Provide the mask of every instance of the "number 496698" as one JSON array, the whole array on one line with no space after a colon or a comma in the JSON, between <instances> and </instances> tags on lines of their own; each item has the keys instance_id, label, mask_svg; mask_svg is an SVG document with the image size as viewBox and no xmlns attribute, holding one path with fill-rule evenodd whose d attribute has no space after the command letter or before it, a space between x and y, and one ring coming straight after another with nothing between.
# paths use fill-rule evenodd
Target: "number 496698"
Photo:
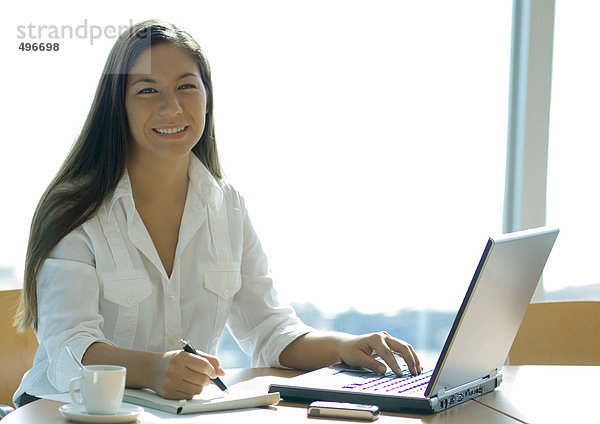
<instances>
[{"instance_id":1,"label":"number 496698","mask_svg":"<svg viewBox=\"0 0 600 424\"><path fill-rule=\"evenodd\" d=\"M58 51L60 46L58 42L56 43L35 43L21 42L18 49L22 51Z\"/></svg>"}]
</instances>

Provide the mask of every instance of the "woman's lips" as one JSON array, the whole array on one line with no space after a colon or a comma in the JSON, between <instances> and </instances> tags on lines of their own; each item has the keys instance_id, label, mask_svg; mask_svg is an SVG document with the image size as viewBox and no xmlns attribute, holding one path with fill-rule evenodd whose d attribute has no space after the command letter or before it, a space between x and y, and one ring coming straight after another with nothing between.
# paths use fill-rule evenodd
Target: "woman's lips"
<instances>
[{"instance_id":1,"label":"woman's lips","mask_svg":"<svg viewBox=\"0 0 600 424\"><path fill-rule=\"evenodd\" d=\"M152 130L155 134L162 138L169 139L175 139L183 137L188 131L189 126L182 125L180 126L165 127L153 128Z\"/></svg>"}]
</instances>

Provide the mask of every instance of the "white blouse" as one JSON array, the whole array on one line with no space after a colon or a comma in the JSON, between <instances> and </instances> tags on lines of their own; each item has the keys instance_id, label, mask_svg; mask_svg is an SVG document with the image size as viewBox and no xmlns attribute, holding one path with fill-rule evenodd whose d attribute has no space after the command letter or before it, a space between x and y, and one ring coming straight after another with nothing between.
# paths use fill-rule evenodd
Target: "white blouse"
<instances>
[{"instance_id":1,"label":"white blouse","mask_svg":"<svg viewBox=\"0 0 600 424\"><path fill-rule=\"evenodd\" d=\"M312 330L301 322L290 307L280 304L270 274L266 257L248 216L243 199L230 185L214 178L193 153L188 172L190 181L171 276L167 275L152 241L135 207L128 175L124 175L112 195L107 198L95 216L61 240L43 264L37 279L38 312L39 320L36 334L40 344L31 370L26 373L14 397L15 402L24 391L31 395L66 392L70 379L79 375L78 367L66 350L67 344L79 359L93 342L103 342L129 349L159 352L179 349L177 341L181 338L188 340L199 350L216 355L219 339L226 325L243 349L252 359L252 366L280 366L279 357L282 350L296 338Z\"/></svg>"}]
</instances>

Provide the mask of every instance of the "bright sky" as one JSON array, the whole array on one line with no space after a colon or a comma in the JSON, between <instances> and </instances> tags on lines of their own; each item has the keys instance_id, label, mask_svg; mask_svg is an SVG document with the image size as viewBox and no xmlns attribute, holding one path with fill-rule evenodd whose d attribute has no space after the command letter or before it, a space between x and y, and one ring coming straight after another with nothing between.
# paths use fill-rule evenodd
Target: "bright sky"
<instances>
[{"instance_id":1,"label":"bright sky","mask_svg":"<svg viewBox=\"0 0 600 424\"><path fill-rule=\"evenodd\" d=\"M554 47L553 80L549 148L548 185L548 220L561 225L561 233L545 272L544 283L547 290L555 290L570 285L600 284L600 273L598 266L600 251L597 241L600 237L600 198L598 194L600 146L600 128L598 124L600 115L600 55L596 54L594 46L600 38L600 28L597 23L600 16L600 2L557 2Z\"/></svg>"}]
</instances>

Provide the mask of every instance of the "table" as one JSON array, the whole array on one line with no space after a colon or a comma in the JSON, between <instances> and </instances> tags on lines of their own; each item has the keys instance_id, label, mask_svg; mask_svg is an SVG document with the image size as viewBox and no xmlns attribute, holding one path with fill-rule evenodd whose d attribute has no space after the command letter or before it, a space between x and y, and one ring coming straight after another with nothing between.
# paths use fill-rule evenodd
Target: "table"
<instances>
[{"instance_id":1,"label":"table","mask_svg":"<svg viewBox=\"0 0 600 424\"><path fill-rule=\"evenodd\" d=\"M552 366L507 366L503 368L504 380L498 389L475 400L467 402L437 414L423 415L384 412L375 423L385 424L420 423L444 424L451 423L467 424L472 423L496 423L517 424L521 422L593 422L598 415L592 411L593 405L585 406L583 402L589 398L586 394L591 393L592 385L600 379L600 367ZM340 423L352 421L306 418L306 404L282 401L278 406L240 411L231 411L204 415L193 422L202 423L225 423L240 422L281 423L290 424L303 422L315 424ZM2 420L2 424L63 424L67 422L61 416L58 411L59 402L42 399L18 409ZM228 370L224 380L228 385L260 376L291 377L300 373L299 371L263 368ZM565 380L569 389L551 394L543 393L556 383L558 376ZM179 420L169 420L169 422L179 422ZM144 424L149 421L139 420Z\"/></svg>"},{"instance_id":2,"label":"table","mask_svg":"<svg viewBox=\"0 0 600 424\"><path fill-rule=\"evenodd\" d=\"M522 422L545 423L600 423L600 414L596 409L595 389L600 379L600 366L538 366L507 366L503 368L504 381L496 390L481 397L477 401L482 404L501 412Z\"/></svg>"}]
</instances>

